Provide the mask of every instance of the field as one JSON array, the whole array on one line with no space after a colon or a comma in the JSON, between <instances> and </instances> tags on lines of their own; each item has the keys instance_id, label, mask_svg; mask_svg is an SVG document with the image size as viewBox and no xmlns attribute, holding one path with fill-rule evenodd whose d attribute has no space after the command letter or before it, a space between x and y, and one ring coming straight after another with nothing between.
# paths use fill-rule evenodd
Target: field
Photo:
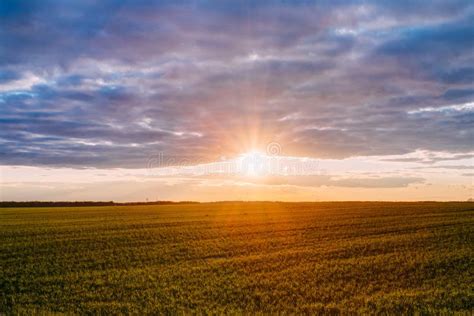
<instances>
[{"instance_id":1,"label":"field","mask_svg":"<svg viewBox=\"0 0 474 316\"><path fill-rule=\"evenodd\" d=\"M337 203L233 203L229 202L181 205L23 208L0 208L0 314L47 314L53 312L72 314L125 313L137 314L215 313L239 314L258 313L262 314L285 313L311 314L366 313L396 314L405 313L449 313L470 314L474 309L474 203L367 203L363 202Z\"/></svg>"}]
</instances>

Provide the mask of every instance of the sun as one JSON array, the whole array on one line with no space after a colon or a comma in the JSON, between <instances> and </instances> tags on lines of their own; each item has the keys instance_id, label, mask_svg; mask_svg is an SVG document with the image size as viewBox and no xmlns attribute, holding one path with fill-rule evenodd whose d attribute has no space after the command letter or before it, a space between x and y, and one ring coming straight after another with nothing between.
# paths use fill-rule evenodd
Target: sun
<instances>
[{"instance_id":1,"label":"sun","mask_svg":"<svg viewBox=\"0 0 474 316\"><path fill-rule=\"evenodd\" d=\"M258 150L252 150L239 156L240 168L240 173L243 175L253 177L260 177L265 175L268 163L268 158L265 154Z\"/></svg>"}]
</instances>

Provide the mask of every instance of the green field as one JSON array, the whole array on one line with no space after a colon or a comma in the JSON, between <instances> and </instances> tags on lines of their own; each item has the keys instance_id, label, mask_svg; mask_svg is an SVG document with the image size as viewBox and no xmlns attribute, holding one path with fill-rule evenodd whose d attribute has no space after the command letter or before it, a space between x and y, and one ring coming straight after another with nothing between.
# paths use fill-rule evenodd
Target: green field
<instances>
[{"instance_id":1,"label":"green field","mask_svg":"<svg viewBox=\"0 0 474 316\"><path fill-rule=\"evenodd\" d=\"M0 209L0 314L97 313L165 314L202 313L226 314L321 313L449 313L470 314L474 309L474 203L253 203L215 203L180 205L91 207L11 208Z\"/></svg>"}]
</instances>

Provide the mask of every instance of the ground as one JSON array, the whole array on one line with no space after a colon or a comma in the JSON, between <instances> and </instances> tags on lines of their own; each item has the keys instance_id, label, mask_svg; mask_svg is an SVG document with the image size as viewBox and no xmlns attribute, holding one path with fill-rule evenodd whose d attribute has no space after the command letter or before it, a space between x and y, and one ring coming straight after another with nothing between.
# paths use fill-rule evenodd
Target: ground
<instances>
[{"instance_id":1,"label":"ground","mask_svg":"<svg viewBox=\"0 0 474 316\"><path fill-rule=\"evenodd\" d=\"M164 314L187 313L265 313L331 314L344 313L451 313L468 314L474 310L474 203L378 203L353 202L315 203L289 203L251 202L245 203L212 203L181 205L86 207L0 208L0 314L65 313L130 313L135 314L158 313Z\"/></svg>"}]
</instances>

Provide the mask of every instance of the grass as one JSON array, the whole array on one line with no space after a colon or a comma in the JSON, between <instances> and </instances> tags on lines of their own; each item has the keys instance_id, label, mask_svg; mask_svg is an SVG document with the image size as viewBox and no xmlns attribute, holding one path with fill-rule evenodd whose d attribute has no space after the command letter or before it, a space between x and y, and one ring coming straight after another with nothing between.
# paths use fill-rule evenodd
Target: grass
<instances>
[{"instance_id":1,"label":"grass","mask_svg":"<svg viewBox=\"0 0 474 316\"><path fill-rule=\"evenodd\" d=\"M0 208L0 311L9 314L90 313L139 314L214 313L262 313L335 314L342 313L413 314L451 313L470 314L474 309L474 203L285 203L214 203L182 205L41 208Z\"/></svg>"}]
</instances>

